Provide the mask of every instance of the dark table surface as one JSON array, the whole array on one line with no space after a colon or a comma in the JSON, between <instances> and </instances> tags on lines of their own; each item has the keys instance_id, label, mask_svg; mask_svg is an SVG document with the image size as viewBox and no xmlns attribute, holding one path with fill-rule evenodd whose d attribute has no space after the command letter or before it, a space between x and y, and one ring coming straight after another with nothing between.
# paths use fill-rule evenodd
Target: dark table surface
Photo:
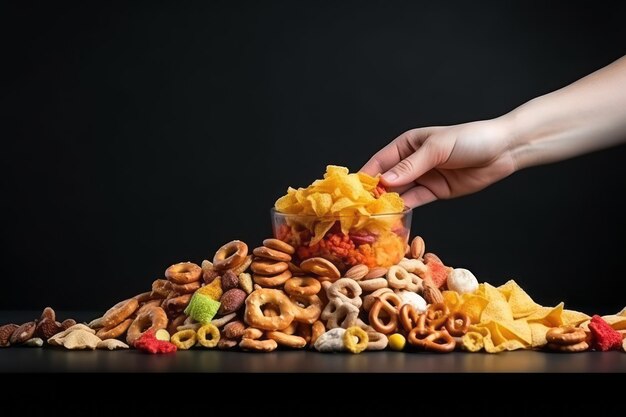
<instances>
[{"instance_id":1,"label":"dark table surface","mask_svg":"<svg viewBox=\"0 0 626 417\"><path fill-rule=\"evenodd\" d=\"M49 347L40 348L10 347L0 349L0 372L228 372L448 372L626 372L626 353L622 352L565 354L524 351L505 352L497 354L455 352L450 354L381 352L367 352L357 355L339 353L325 354L309 351L277 351L265 354L234 351L192 350L179 352L169 355L148 355L135 350L111 351L70 351ZM38 317L38 312L0 311L0 325L11 321L18 324ZM88 320L98 315L86 312L58 313L61 319L71 317L81 320Z\"/></svg>"}]
</instances>

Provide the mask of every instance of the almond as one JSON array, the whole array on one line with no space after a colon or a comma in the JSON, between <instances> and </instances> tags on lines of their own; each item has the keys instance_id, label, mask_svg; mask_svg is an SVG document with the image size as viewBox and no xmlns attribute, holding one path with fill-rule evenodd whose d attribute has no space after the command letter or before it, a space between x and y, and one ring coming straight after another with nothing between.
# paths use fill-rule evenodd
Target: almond
<instances>
[{"instance_id":1,"label":"almond","mask_svg":"<svg viewBox=\"0 0 626 417\"><path fill-rule=\"evenodd\" d=\"M436 304L443 303L444 299L441 291L434 285L429 281L423 281L423 296L428 304Z\"/></svg>"},{"instance_id":2,"label":"almond","mask_svg":"<svg viewBox=\"0 0 626 417\"><path fill-rule=\"evenodd\" d=\"M359 280L363 278L369 273L369 269L366 265L362 264L359 264L352 267L345 272L344 277L353 279L358 281Z\"/></svg>"},{"instance_id":3,"label":"almond","mask_svg":"<svg viewBox=\"0 0 626 417\"><path fill-rule=\"evenodd\" d=\"M380 267L375 267L370 269L368 273L365 275L364 279L368 280L370 279L384 277L388 270L388 268Z\"/></svg>"},{"instance_id":4,"label":"almond","mask_svg":"<svg viewBox=\"0 0 626 417\"><path fill-rule=\"evenodd\" d=\"M423 256L425 252L425 243L422 237L418 236L415 236L412 241L410 246L410 250L411 256L414 259L421 259Z\"/></svg>"},{"instance_id":5,"label":"almond","mask_svg":"<svg viewBox=\"0 0 626 417\"><path fill-rule=\"evenodd\" d=\"M10 340L11 336L15 330L19 327L17 324L7 324L0 326L0 347L5 347L10 346Z\"/></svg>"}]
</instances>

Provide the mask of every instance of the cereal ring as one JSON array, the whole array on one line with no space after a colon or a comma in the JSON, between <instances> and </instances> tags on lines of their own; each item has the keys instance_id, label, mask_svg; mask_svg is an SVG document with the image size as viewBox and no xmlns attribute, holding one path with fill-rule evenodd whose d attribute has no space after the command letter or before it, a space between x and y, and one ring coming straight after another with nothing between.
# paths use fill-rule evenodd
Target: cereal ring
<instances>
[{"instance_id":1,"label":"cereal ring","mask_svg":"<svg viewBox=\"0 0 626 417\"><path fill-rule=\"evenodd\" d=\"M196 335L198 343L204 347L209 348L216 347L220 339L220 333L218 329L215 325L209 323L199 328ZM207 332L209 333L210 339L206 339Z\"/></svg>"},{"instance_id":2,"label":"cereal ring","mask_svg":"<svg viewBox=\"0 0 626 417\"><path fill-rule=\"evenodd\" d=\"M312 326L311 338L310 342L311 346L314 345L318 338L324 333L325 333L326 329L324 325L321 321L316 321Z\"/></svg>"},{"instance_id":3,"label":"cereal ring","mask_svg":"<svg viewBox=\"0 0 626 417\"><path fill-rule=\"evenodd\" d=\"M189 329L183 330L177 332L171 336L170 342L175 345L178 349L183 350L188 350L196 344L197 339L197 335L196 331Z\"/></svg>"},{"instance_id":4,"label":"cereal ring","mask_svg":"<svg viewBox=\"0 0 626 417\"><path fill-rule=\"evenodd\" d=\"M137 339L143 335L145 331L150 330L155 332L160 329L165 329L168 324L168 319L164 310L160 307L152 307L138 315L127 330L127 335L126 339L128 344L132 346Z\"/></svg>"},{"instance_id":5,"label":"cereal ring","mask_svg":"<svg viewBox=\"0 0 626 417\"><path fill-rule=\"evenodd\" d=\"M263 245L268 248L272 249L291 255L295 254L295 248L289 244L278 239L270 238L263 240Z\"/></svg>"},{"instance_id":6,"label":"cereal ring","mask_svg":"<svg viewBox=\"0 0 626 417\"><path fill-rule=\"evenodd\" d=\"M586 351L590 347L586 341L582 341L575 344L570 344L566 345L554 343L547 343L546 348L554 351L570 353L574 353Z\"/></svg>"},{"instance_id":7,"label":"cereal ring","mask_svg":"<svg viewBox=\"0 0 626 417\"><path fill-rule=\"evenodd\" d=\"M270 339L275 341L279 345L298 349L306 346L306 340L300 336L292 335L287 334L279 331L269 331L266 336Z\"/></svg>"},{"instance_id":8,"label":"cereal ring","mask_svg":"<svg viewBox=\"0 0 626 417\"><path fill-rule=\"evenodd\" d=\"M372 279L366 279L358 281L358 285L361 287L362 291L369 292L388 287L388 283L387 279L383 278L374 278Z\"/></svg>"},{"instance_id":9,"label":"cereal ring","mask_svg":"<svg viewBox=\"0 0 626 417\"><path fill-rule=\"evenodd\" d=\"M270 352L276 349L278 345L276 341L271 339L265 340L255 340L247 338L243 338L239 344L239 347L244 350L256 351L263 352Z\"/></svg>"},{"instance_id":10,"label":"cereal ring","mask_svg":"<svg viewBox=\"0 0 626 417\"><path fill-rule=\"evenodd\" d=\"M248 246L243 242L238 240L234 240L220 247L215 254L213 260L213 266L217 271L233 268L244 262L246 257L248 254Z\"/></svg>"},{"instance_id":11,"label":"cereal ring","mask_svg":"<svg viewBox=\"0 0 626 417\"><path fill-rule=\"evenodd\" d=\"M291 295L289 298L293 304L294 320L302 323L312 324L319 319L322 309L322 303L320 299L317 295L303 296L305 295Z\"/></svg>"},{"instance_id":12,"label":"cereal ring","mask_svg":"<svg viewBox=\"0 0 626 417\"><path fill-rule=\"evenodd\" d=\"M276 250L263 246L253 249L253 255L257 256L257 257L275 261L287 262L291 261L292 257L289 254Z\"/></svg>"},{"instance_id":13,"label":"cereal ring","mask_svg":"<svg viewBox=\"0 0 626 417\"><path fill-rule=\"evenodd\" d=\"M251 293L246 300L245 317L245 321L252 326L267 330L280 330L286 328L294 319L294 308L291 301L282 291L269 289L260 289ZM265 317L260 308L268 304L275 306L279 309L280 315L276 317Z\"/></svg>"},{"instance_id":14,"label":"cereal ring","mask_svg":"<svg viewBox=\"0 0 626 417\"><path fill-rule=\"evenodd\" d=\"M347 328L343 336L344 345L346 349L355 354L360 353L367 348L369 341L368 334L364 330L357 326L352 326Z\"/></svg>"},{"instance_id":15,"label":"cereal ring","mask_svg":"<svg viewBox=\"0 0 626 417\"><path fill-rule=\"evenodd\" d=\"M274 287L282 285L293 276L289 270L286 270L281 273L277 275L273 276L267 276L255 274L254 273L253 278L254 282L264 287Z\"/></svg>"},{"instance_id":16,"label":"cereal ring","mask_svg":"<svg viewBox=\"0 0 626 417\"><path fill-rule=\"evenodd\" d=\"M314 295L318 293L321 289L321 284L317 279L310 277L293 277L286 281L284 285L284 290L287 294L292 295Z\"/></svg>"},{"instance_id":17,"label":"cereal ring","mask_svg":"<svg viewBox=\"0 0 626 417\"><path fill-rule=\"evenodd\" d=\"M300 264L300 268L306 272L309 272L319 276L328 278L332 281L339 279L341 275L339 271L335 265L331 262L324 258L318 257L314 257L303 261Z\"/></svg>"},{"instance_id":18,"label":"cereal ring","mask_svg":"<svg viewBox=\"0 0 626 417\"><path fill-rule=\"evenodd\" d=\"M255 274L270 276L280 274L288 270L288 263L284 262L280 262L258 259L254 260L250 266L252 270Z\"/></svg>"},{"instance_id":19,"label":"cereal ring","mask_svg":"<svg viewBox=\"0 0 626 417\"><path fill-rule=\"evenodd\" d=\"M137 309L139 305L138 301L132 297L131 299L125 300L118 303L109 309L102 318L101 325L102 323L102 327L108 328L112 328L118 325L131 316Z\"/></svg>"},{"instance_id":20,"label":"cereal ring","mask_svg":"<svg viewBox=\"0 0 626 417\"><path fill-rule=\"evenodd\" d=\"M328 287L327 291L327 295L330 300L339 299L337 300L355 305L357 308L361 306L362 300L360 297L362 290L357 281L350 278L341 278Z\"/></svg>"},{"instance_id":21,"label":"cereal ring","mask_svg":"<svg viewBox=\"0 0 626 417\"><path fill-rule=\"evenodd\" d=\"M186 284L200 280L202 276L202 271L201 267L194 263L190 262L183 262L172 265L166 269L165 274L166 278L173 283L178 284Z\"/></svg>"},{"instance_id":22,"label":"cereal ring","mask_svg":"<svg viewBox=\"0 0 626 417\"><path fill-rule=\"evenodd\" d=\"M358 320L359 308L349 303L343 303L338 307L330 317L327 322L327 328L331 329L340 327L345 329L356 325Z\"/></svg>"},{"instance_id":23,"label":"cereal ring","mask_svg":"<svg viewBox=\"0 0 626 417\"><path fill-rule=\"evenodd\" d=\"M586 334L583 328L577 328L570 325L568 326L555 327L548 330L546 334L546 339L548 343L563 345L571 345L576 344L582 342L586 340Z\"/></svg>"},{"instance_id":24,"label":"cereal ring","mask_svg":"<svg viewBox=\"0 0 626 417\"><path fill-rule=\"evenodd\" d=\"M120 337L123 333L127 331L133 321L133 318L128 318L116 326L112 328L101 328L96 334L99 338L103 340L110 339L114 339Z\"/></svg>"},{"instance_id":25,"label":"cereal ring","mask_svg":"<svg viewBox=\"0 0 626 417\"><path fill-rule=\"evenodd\" d=\"M363 302L363 308L365 311L369 311L380 295L381 295L388 292L393 292L391 289L387 288L380 288L371 293L364 297Z\"/></svg>"},{"instance_id":26,"label":"cereal ring","mask_svg":"<svg viewBox=\"0 0 626 417\"><path fill-rule=\"evenodd\" d=\"M198 281L191 282L186 284L178 284L172 283L171 288L172 286L172 290L181 295L184 294L189 294L194 292L200 288L201 287L201 283L198 279Z\"/></svg>"},{"instance_id":27,"label":"cereal ring","mask_svg":"<svg viewBox=\"0 0 626 417\"><path fill-rule=\"evenodd\" d=\"M445 323L445 327L448 332L451 336L457 337L461 337L468 331L470 324L470 319L468 315L464 313L460 312L455 312L448 315ZM584 331L583 332L583 336L585 336Z\"/></svg>"}]
</instances>

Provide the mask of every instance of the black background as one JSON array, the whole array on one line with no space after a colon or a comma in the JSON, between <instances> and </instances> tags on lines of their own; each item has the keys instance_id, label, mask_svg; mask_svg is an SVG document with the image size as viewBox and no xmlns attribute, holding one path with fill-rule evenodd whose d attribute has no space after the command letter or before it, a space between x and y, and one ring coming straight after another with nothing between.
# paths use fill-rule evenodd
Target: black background
<instances>
[{"instance_id":1,"label":"black background","mask_svg":"<svg viewBox=\"0 0 626 417\"><path fill-rule=\"evenodd\" d=\"M2 197L2 283L0 309L42 308L45 304L61 309L100 309L149 288L171 262L208 259L221 244L238 237L253 247L271 233L269 209L288 186L307 186L331 163L358 170L373 153L407 128L447 124L497 117L536 96L564 86L622 56L626 50L625 9L616 2L467 2L461 6L444 2L223 2L189 4L115 6L107 3L73 6L2 5L3 56L1 185ZM626 150L623 146L559 163L522 171L473 196L430 204L414 211L413 228L448 265L470 268L480 280L500 284L513 277L539 302L551 306L563 300L568 307L611 314L626 304L624 265Z\"/></svg>"}]
</instances>

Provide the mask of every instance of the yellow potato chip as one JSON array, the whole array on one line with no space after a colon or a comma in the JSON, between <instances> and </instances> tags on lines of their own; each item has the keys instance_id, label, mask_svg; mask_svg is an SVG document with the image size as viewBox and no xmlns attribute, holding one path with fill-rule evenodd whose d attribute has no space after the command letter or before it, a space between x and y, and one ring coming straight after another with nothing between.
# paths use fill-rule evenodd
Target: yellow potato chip
<instances>
[{"instance_id":1,"label":"yellow potato chip","mask_svg":"<svg viewBox=\"0 0 626 417\"><path fill-rule=\"evenodd\" d=\"M513 316L516 319L528 316L537 310L540 306L534 302L530 296L513 280L509 281L497 288L504 295L510 306Z\"/></svg>"},{"instance_id":2,"label":"yellow potato chip","mask_svg":"<svg viewBox=\"0 0 626 417\"><path fill-rule=\"evenodd\" d=\"M532 341L531 346L533 348L542 346L547 345L546 334L551 327L549 327L541 323L537 322L528 323L531 331Z\"/></svg>"},{"instance_id":3,"label":"yellow potato chip","mask_svg":"<svg viewBox=\"0 0 626 417\"><path fill-rule=\"evenodd\" d=\"M483 297L488 300L488 303L482 312L481 317L481 322L485 322L494 321L498 322L507 321L513 321L513 314L510 306L501 292L496 288L487 283L479 284L479 287L475 294Z\"/></svg>"},{"instance_id":4,"label":"yellow potato chip","mask_svg":"<svg viewBox=\"0 0 626 417\"><path fill-rule=\"evenodd\" d=\"M531 315L526 318L529 323L536 322L541 323L549 327L557 327L563 325L563 311L564 303L562 302L556 306L552 308L548 307L541 307Z\"/></svg>"},{"instance_id":5,"label":"yellow potato chip","mask_svg":"<svg viewBox=\"0 0 626 417\"><path fill-rule=\"evenodd\" d=\"M316 215L321 217L328 213L333 203L331 195L327 193L313 193L306 198L311 204L312 208Z\"/></svg>"},{"instance_id":6,"label":"yellow potato chip","mask_svg":"<svg viewBox=\"0 0 626 417\"><path fill-rule=\"evenodd\" d=\"M321 221L315 224L314 229L314 236L311 240L310 245L314 245L320 241L328 231L335 223L334 219L329 221Z\"/></svg>"},{"instance_id":7,"label":"yellow potato chip","mask_svg":"<svg viewBox=\"0 0 626 417\"><path fill-rule=\"evenodd\" d=\"M564 309L562 313L562 319L563 325L570 325L577 326L581 323L591 318L587 314L577 311Z\"/></svg>"},{"instance_id":8,"label":"yellow potato chip","mask_svg":"<svg viewBox=\"0 0 626 417\"><path fill-rule=\"evenodd\" d=\"M377 186L379 182L379 178L377 177L373 177L367 174L362 172L358 172L357 174L361 183L362 183L364 188L368 191L370 191L374 190Z\"/></svg>"}]
</instances>

